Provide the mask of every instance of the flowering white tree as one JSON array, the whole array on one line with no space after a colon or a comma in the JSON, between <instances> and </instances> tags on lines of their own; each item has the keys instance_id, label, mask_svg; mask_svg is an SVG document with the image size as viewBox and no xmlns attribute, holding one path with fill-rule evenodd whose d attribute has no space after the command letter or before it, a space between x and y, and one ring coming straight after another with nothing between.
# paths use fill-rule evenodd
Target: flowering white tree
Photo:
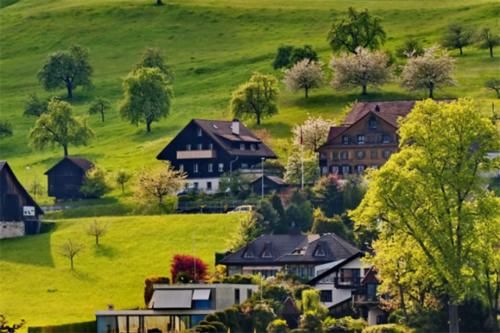
<instances>
[{"instance_id":1,"label":"flowering white tree","mask_svg":"<svg viewBox=\"0 0 500 333\"><path fill-rule=\"evenodd\" d=\"M330 128L334 125L333 121L319 117L315 117L309 116L307 120L303 124L295 126L292 131L293 133L293 141L294 145L298 145L303 144L305 149L315 152L320 146L326 142Z\"/></svg>"},{"instance_id":2,"label":"flowering white tree","mask_svg":"<svg viewBox=\"0 0 500 333\"><path fill-rule=\"evenodd\" d=\"M453 69L454 61L447 52L435 46L428 49L426 49L423 55L411 58L408 61L405 65L402 72L402 86L411 91L414 90L423 89L428 90L428 97L433 99L435 87L454 85L455 81L451 78L451 73Z\"/></svg>"},{"instance_id":3,"label":"flowering white tree","mask_svg":"<svg viewBox=\"0 0 500 333\"><path fill-rule=\"evenodd\" d=\"M308 98L308 93L310 89L317 88L324 84L324 77L322 69L322 63L308 59L303 59L295 64L293 67L285 71L284 79L283 81L289 90L294 91L304 89L305 98Z\"/></svg>"},{"instance_id":4,"label":"flowering white tree","mask_svg":"<svg viewBox=\"0 0 500 333\"><path fill-rule=\"evenodd\" d=\"M360 86L362 87L362 95L367 95L367 85L377 86L387 82L390 78L390 74L388 66L388 57L383 51L370 51L364 48L358 47L355 54L345 54L338 57L332 57L330 66L334 72L334 78L331 83L334 88L350 88Z\"/></svg>"},{"instance_id":5,"label":"flowering white tree","mask_svg":"<svg viewBox=\"0 0 500 333\"><path fill-rule=\"evenodd\" d=\"M163 198L167 196L175 193L183 188L185 182L186 174L183 172L175 170L168 161L165 166L153 169L145 169L139 174L136 194L138 198L142 198L147 201L154 199L158 200L159 205L163 205Z\"/></svg>"}]
</instances>

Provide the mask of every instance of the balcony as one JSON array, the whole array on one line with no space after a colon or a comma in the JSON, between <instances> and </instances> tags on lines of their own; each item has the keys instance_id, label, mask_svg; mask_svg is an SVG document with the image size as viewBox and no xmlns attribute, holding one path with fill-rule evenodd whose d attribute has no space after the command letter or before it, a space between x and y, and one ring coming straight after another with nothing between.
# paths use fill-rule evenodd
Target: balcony
<instances>
[{"instance_id":1,"label":"balcony","mask_svg":"<svg viewBox=\"0 0 500 333\"><path fill-rule=\"evenodd\" d=\"M354 289L360 287L362 278L360 277L346 277L342 278L338 277L335 277L334 282L335 287L339 289Z\"/></svg>"},{"instance_id":2,"label":"balcony","mask_svg":"<svg viewBox=\"0 0 500 333\"><path fill-rule=\"evenodd\" d=\"M177 156L176 154L177 159L181 160L184 159L211 159L216 158L216 151L211 149L207 149L209 150L187 150L177 151Z\"/></svg>"}]
</instances>

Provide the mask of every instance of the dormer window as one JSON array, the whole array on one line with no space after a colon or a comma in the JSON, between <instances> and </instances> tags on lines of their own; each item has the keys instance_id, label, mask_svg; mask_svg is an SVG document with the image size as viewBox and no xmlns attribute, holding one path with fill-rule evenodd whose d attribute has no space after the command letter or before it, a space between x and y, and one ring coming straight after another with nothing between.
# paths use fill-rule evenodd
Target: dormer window
<instances>
[{"instance_id":1,"label":"dormer window","mask_svg":"<svg viewBox=\"0 0 500 333\"><path fill-rule=\"evenodd\" d=\"M376 129L377 127L377 121L376 117L370 117L368 123L369 128L372 129Z\"/></svg>"},{"instance_id":2,"label":"dormer window","mask_svg":"<svg viewBox=\"0 0 500 333\"><path fill-rule=\"evenodd\" d=\"M243 258L250 259L248 258L253 258L255 257L253 251L251 249L247 249L243 254Z\"/></svg>"},{"instance_id":3,"label":"dormer window","mask_svg":"<svg viewBox=\"0 0 500 333\"><path fill-rule=\"evenodd\" d=\"M271 258L273 257L271 247L271 243L266 243L263 251L262 252L261 257L264 258Z\"/></svg>"},{"instance_id":4,"label":"dormer window","mask_svg":"<svg viewBox=\"0 0 500 333\"><path fill-rule=\"evenodd\" d=\"M342 144L346 144L345 145L349 144L349 137L345 135L343 136L342 137Z\"/></svg>"},{"instance_id":5,"label":"dormer window","mask_svg":"<svg viewBox=\"0 0 500 333\"><path fill-rule=\"evenodd\" d=\"M326 252L324 248L322 247L324 246L318 245L315 250L313 254L313 256L318 257L324 257L326 256Z\"/></svg>"},{"instance_id":6,"label":"dormer window","mask_svg":"<svg viewBox=\"0 0 500 333\"><path fill-rule=\"evenodd\" d=\"M202 130L203 129L199 128L197 130L197 136L200 137L202 136Z\"/></svg>"}]
</instances>

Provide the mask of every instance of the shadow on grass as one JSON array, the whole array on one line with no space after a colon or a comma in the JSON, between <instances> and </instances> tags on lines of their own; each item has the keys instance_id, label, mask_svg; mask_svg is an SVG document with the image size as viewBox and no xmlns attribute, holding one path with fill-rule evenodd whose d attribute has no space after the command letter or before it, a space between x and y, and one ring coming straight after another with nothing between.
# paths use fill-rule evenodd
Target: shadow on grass
<instances>
[{"instance_id":1,"label":"shadow on grass","mask_svg":"<svg viewBox=\"0 0 500 333\"><path fill-rule=\"evenodd\" d=\"M54 267L54 264L51 251L51 234L56 230L57 226L55 223L42 223L42 233L36 235L32 235L16 238L0 240L0 261L32 265L39 266Z\"/></svg>"},{"instance_id":2,"label":"shadow on grass","mask_svg":"<svg viewBox=\"0 0 500 333\"><path fill-rule=\"evenodd\" d=\"M74 277L79 280L89 282L95 282L96 280L95 278L91 276L88 272L79 271L78 268L78 263L76 259L75 264L75 268L71 273L73 276Z\"/></svg>"},{"instance_id":3,"label":"shadow on grass","mask_svg":"<svg viewBox=\"0 0 500 333\"><path fill-rule=\"evenodd\" d=\"M100 257L104 257L109 258L111 259L116 257L118 253L118 250L115 248L111 246L103 244L99 245L94 248L94 252L95 256Z\"/></svg>"},{"instance_id":4,"label":"shadow on grass","mask_svg":"<svg viewBox=\"0 0 500 333\"><path fill-rule=\"evenodd\" d=\"M145 124L140 124L135 132L131 137L132 140L136 142L145 142L154 140L169 136L173 136L179 129L179 125L161 125L157 123L153 123L151 126L151 132L147 133ZM188 118L190 119L186 119L186 123L182 125L186 125L192 119Z\"/></svg>"}]
</instances>

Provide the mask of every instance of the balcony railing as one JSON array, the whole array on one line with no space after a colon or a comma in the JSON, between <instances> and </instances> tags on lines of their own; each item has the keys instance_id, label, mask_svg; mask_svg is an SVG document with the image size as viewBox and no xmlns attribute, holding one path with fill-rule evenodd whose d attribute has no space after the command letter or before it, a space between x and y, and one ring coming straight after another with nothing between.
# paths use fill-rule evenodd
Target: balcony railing
<instances>
[{"instance_id":1,"label":"balcony railing","mask_svg":"<svg viewBox=\"0 0 500 333\"><path fill-rule=\"evenodd\" d=\"M336 288L358 288L361 284L361 277L355 277L345 278L336 277L334 280L334 284Z\"/></svg>"},{"instance_id":2,"label":"balcony railing","mask_svg":"<svg viewBox=\"0 0 500 333\"><path fill-rule=\"evenodd\" d=\"M216 151L214 150L184 150L182 151L177 151L177 159L211 159L216 157Z\"/></svg>"}]
</instances>

